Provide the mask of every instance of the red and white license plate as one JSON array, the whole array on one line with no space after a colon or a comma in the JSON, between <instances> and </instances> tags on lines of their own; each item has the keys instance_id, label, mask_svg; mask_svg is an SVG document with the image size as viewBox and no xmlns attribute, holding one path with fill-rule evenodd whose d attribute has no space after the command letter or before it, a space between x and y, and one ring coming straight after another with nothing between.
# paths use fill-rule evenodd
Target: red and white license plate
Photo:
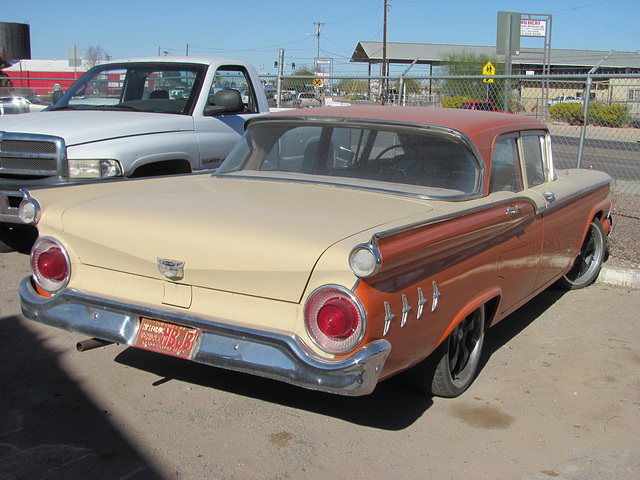
<instances>
[{"instance_id":1,"label":"red and white license plate","mask_svg":"<svg viewBox=\"0 0 640 480\"><path fill-rule=\"evenodd\" d=\"M190 358L199 333L198 329L147 318L141 318L140 326L134 342L134 346L144 349L184 358Z\"/></svg>"}]
</instances>

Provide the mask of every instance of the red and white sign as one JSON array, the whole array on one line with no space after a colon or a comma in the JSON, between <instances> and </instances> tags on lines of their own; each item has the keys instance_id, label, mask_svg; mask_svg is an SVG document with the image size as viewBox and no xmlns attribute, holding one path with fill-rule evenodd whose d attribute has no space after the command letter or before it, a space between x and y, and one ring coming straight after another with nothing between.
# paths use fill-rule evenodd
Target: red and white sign
<instances>
[{"instance_id":1,"label":"red and white sign","mask_svg":"<svg viewBox=\"0 0 640 480\"><path fill-rule=\"evenodd\" d=\"M530 37L546 37L546 20L521 19L521 24L520 35Z\"/></svg>"}]
</instances>

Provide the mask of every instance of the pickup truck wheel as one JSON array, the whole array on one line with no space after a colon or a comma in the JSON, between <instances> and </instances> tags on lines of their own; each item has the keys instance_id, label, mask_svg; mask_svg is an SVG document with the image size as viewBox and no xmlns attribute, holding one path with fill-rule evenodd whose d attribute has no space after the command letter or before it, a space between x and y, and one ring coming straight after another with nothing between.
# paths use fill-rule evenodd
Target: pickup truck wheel
<instances>
[{"instance_id":1,"label":"pickup truck wheel","mask_svg":"<svg viewBox=\"0 0 640 480\"><path fill-rule=\"evenodd\" d=\"M602 267L606 253L606 237L601 222L595 218L591 223L579 253L570 271L563 276L558 282L559 287L569 290L583 288L593 283L596 279Z\"/></svg>"},{"instance_id":2,"label":"pickup truck wheel","mask_svg":"<svg viewBox=\"0 0 640 480\"><path fill-rule=\"evenodd\" d=\"M485 308L481 307L469 315L457 326L434 352L422 362L405 373L410 384L420 391L437 396L449 398L459 396L471 385L478 367L484 338L485 316Z\"/></svg>"}]
</instances>

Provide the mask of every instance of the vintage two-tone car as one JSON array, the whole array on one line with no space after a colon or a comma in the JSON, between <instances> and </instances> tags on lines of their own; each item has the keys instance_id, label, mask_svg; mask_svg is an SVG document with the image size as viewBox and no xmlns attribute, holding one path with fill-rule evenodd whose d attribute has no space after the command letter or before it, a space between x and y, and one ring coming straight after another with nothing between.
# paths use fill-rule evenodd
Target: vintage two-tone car
<instances>
[{"instance_id":1,"label":"vintage two-tone car","mask_svg":"<svg viewBox=\"0 0 640 480\"><path fill-rule=\"evenodd\" d=\"M596 279L606 254L606 237L611 228L608 174L586 170L554 171L550 135L545 125L533 118L489 112L379 106L311 109L302 113L284 112L248 120L246 133L215 174L201 174L24 192L21 218L38 226L40 235L31 253L32 275L19 284L23 313L29 319L96 338L288 382L306 388L346 395L368 395L380 380L401 372L421 391L447 397L460 395L472 382L478 365L485 331L554 282L569 288L585 287Z\"/></svg>"}]
</instances>

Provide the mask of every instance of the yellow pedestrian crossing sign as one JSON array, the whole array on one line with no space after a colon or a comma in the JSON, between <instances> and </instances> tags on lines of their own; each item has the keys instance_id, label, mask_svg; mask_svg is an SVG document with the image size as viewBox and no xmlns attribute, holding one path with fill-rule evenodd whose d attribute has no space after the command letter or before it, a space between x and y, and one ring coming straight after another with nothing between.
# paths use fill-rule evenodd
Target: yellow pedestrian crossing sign
<instances>
[{"instance_id":1,"label":"yellow pedestrian crossing sign","mask_svg":"<svg viewBox=\"0 0 640 480\"><path fill-rule=\"evenodd\" d=\"M491 62L487 62L483 68L483 75L490 77L488 78L483 79L484 82L489 83L493 83L493 75L495 75L495 68Z\"/></svg>"}]
</instances>

